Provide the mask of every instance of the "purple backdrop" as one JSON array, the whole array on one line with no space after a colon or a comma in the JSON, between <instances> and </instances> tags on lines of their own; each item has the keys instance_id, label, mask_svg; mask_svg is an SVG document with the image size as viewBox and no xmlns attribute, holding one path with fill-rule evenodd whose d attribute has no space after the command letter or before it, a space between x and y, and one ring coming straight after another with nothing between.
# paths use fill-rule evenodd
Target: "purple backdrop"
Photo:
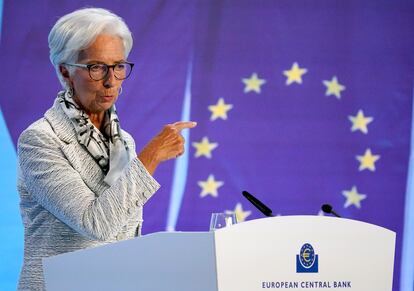
<instances>
[{"instance_id":1,"label":"purple backdrop","mask_svg":"<svg viewBox=\"0 0 414 291\"><path fill-rule=\"evenodd\" d=\"M198 128L191 130L189 168L188 175L183 202L178 217L176 230L207 230L211 211L236 211L240 219L253 219L263 217L240 196L241 190L249 190L269 205L276 214L287 215L306 214L317 215L321 204L329 202L345 217L377 224L397 232L397 245L394 290L398 287L411 121L414 40L412 36L414 3L410 1L124 1L44 1L24 2L5 1L1 50L2 75L0 104L14 143L22 130L39 117L50 107L60 86L48 58L47 34L59 16L88 5L108 8L123 17L133 33L135 44L129 59L136 63L132 77L125 83L123 93L117 104L122 126L134 136L139 149L166 124L180 119L189 62L192 62L191 81L191 119L199 122ZM145 207L145 233L165 230L173 173L173 162L167 162L158 169L155 177L163 186ZM351 121L360 110L364 116L360 123ZM217 106L220 97L227 106L220 112ZM354 192L353 200L344 195ZM332 90L327 95L328 83Z\"/></svg>"}]
</instances>

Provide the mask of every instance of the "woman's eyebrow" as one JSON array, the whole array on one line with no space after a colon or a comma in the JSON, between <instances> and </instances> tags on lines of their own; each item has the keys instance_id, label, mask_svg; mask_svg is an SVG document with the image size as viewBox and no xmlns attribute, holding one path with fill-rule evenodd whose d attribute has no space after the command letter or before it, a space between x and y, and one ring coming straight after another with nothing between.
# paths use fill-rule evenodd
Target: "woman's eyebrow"
<instances>
[{"instance_id":1,"label":"woman's eyebrow","mask_svg":"<svg viewBox=\"0 0 414 291\"><path fill-rule=\"evenodd\" d=\"M86 60L86 64L108 64L104 62L99 60ZM113 64L122 63L127 61L124 59L122 59L118 61L114 61Z\"/></svg>"}]
</instances>

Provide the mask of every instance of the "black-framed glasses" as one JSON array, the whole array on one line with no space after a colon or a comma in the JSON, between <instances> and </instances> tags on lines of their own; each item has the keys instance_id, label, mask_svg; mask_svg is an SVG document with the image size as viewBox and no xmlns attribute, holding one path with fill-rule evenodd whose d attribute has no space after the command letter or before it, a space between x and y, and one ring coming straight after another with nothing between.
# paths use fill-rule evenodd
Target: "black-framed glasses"
<instances>
[{"instance_id":1,"label":"black-framed glasses","mask_svg":"<svg viewBox=\"0 0 414 291\"><path fill-rule=\"evenodd\" d=\"M93 80L98 81L105 79L107 76L110 68L112 68L114 73L115 78L119 80L123 80L129 77L130 73L131 74L134 63L126 62L122 62L113 65L101 64L83 64L63 63L66 65L78 67L88 69L90 78Z\"/></svg>"}]
</instances>

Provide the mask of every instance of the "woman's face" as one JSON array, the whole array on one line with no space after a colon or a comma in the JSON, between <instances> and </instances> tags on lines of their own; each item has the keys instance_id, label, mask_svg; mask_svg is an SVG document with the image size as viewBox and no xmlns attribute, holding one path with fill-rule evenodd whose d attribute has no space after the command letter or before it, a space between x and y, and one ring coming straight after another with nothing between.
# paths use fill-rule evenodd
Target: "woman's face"
<instances>
[{"instance_id":1,"label":"woman's face","mask_svg":"<svg viewBox=\"0 0 414 291\"><path fill-rule=\"evenodd\" d=\"M69 78L74 90L74 100L84 109L87 114L97 114L102 113L110 108L114 104L117 99L119 90L122 84L123 80L116 79L114 75L113 69L109 69L107 76L103 80L97 81L90 78L88 70L81 68L77 68ZM91 46L81 52L79 55L78 63L83 64L92 64L103 63L109 65L125 61L124 50L124 45L120 37L103 34L98 36Z\"/></svg>"}]
</instances>

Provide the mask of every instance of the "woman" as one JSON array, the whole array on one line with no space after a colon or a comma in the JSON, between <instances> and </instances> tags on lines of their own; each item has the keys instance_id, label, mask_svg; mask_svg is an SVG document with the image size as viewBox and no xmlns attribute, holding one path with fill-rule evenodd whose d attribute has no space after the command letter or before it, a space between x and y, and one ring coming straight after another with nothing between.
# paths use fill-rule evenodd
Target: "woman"
<instances>
[{"instance_id":1,"label":"woman","mask_svg":"<svg viewBox=\"0 0 414 291\"><path fill-rule=\"evenodd\" d=\"M41 258L139 236L142 225L142 207L160 186L151 176L160 162L177 157L183 153L183 140L179 130L195 127L194 122L179 122L166 126L137 156L133 138L120 127L114 104L121 90L122 83L130 74L134 65L126 60L132 46L131 32L121 18L105 9L80 9L59 19L49 34L50 57L65 91L59 92L53 105L42 118L34 123L20 135L18 146L19 171L18 188L21 199L21 209L25 231L24 262L19 283L19 290L41 290L45 289Z\"/></svg>"}]
</instances>

